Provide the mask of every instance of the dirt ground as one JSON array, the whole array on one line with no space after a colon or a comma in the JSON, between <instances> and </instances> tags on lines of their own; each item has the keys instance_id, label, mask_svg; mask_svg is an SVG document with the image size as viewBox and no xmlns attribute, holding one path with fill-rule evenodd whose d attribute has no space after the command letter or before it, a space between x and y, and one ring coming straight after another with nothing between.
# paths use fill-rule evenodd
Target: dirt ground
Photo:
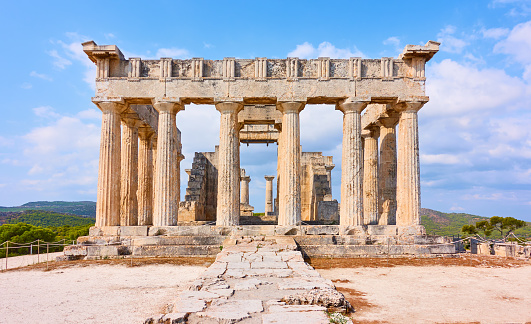
<instances>
[{"instance_id":1,"label":"dirt ground","mask_svg":"<svg viewBox=\"0 0 531 324\"><path fill-rule=\"evenodd\" d=\"M355 323L531 323L531 262L493 257L468 257L457 258L425 259L398 258L394 259L314 259L308 261L325 277L333 280L338 289L350 300L356 310L352 317ZM42 264L0 272L0 323L142 323L147 317L161 312L164 307L212 262L213 258L155 258L132 260L111 260L55 262L49 264L49 270Z\"/></svg>"},{"instance_id":2,"label":"dirt ground","mask_svg":"<svg viewBox=\"0 0 531 324\"><path fill-rule=\"evenodd\" d=\"M315 259L310 262L324 277L333 280L338 290L342 292L355 308L355 313L350 315L355 323L531 323L531 262L527 261L492 257L467 256L458 258L414 259L406 258L388 259Z\"/></svg>"}]
</instances>

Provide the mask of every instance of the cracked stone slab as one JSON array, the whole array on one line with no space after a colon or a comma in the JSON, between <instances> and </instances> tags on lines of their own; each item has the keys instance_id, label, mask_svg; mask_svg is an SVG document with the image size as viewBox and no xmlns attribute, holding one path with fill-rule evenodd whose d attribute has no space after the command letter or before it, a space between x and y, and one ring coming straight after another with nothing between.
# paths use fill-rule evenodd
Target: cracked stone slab
<instances>
[{"instance_id":1,"label":"cracked stone slab","mask_svg":"<svg viewBox=\"0 0 531 324\"><path fill-rule=\"evenodd\" d=\"M327 310L327 308L322 306L316 305L271 305L268 310L270 313L283 312L301 312L316 311L320 311L322 312Z\"/></svg>"},{"instance_id":2,"label":"cracked stone slab","mask_svg":"<svg viewBox=\"0 0 531 324\"><path fill-rule=\"evenodd\" d=\"M286 263L287 262L252 262L251 264L251 268L254 269L287 269L288 267Z\"/></svg>"},{"instance_id":3,"label":"cracked stone slab","mask_svg":"<svg viewBox=\"0 0 531 324\"><path fill-rule=\"evenodd\" d=\"M262 324L278 324L293 323L316 324L322 324L329 323L329 319L325 314L325 312L319 311L312 311L308 312L283 312L268 314L264 314L262 317Z\"/></svg>"},{"instance_id":4,"label":"cracked stone slab","mask_svg":"<svg viewBox=\"0 0 531 324\"><path fill-rule=\"evenodd\" d=\"M227 269L250 269L251 267L251 263L249 262L229 262L227 265Z\"/></svg>"},{"instance_id":5,"label":"cracked stone slab","mask_svg":"<svg viewBox=\"0 0 531 324\"><path fill-rule=\"evenodd\" d=\"M242 269L230 269L226 271L225 276L232 278L243 278L247 276L248 275L247 270L245 274Z\"/></svg>"},{"instance_id":6,"label":"cracked stone slab","mask_svg":"<svg viewBox=\"0 0 531 324\"><path fill-rule=\"evenodd\" d=\"M253 278L254 279L250 279L242 281L236 283L234 287L235 290L246 290L257 289L257 286L265 283L260 280Z\"/></svg>"},{"instance_id":7,"label":"cracked stone slab","mask_svg":"<svg viewBox=\"0 0 531 324\"><path fill-rule=\"evenodd\" d=\"M184 298L186 299L180 299L175 302L174 305L173 311L175 312L182 313L190 313L203 311L206 307L206 303L205 300L189 298Z\"/></svg>"},{"instance_id":8,"label":"cracked stone slab","mask_svg":"<svg viewBox=\"0 0 531 324\"><path fill-rule=\"evenodd\" d=\"M261 312L265 309L263 309L262 300L215 300L208 309L208 311L217 312L239 312L256 313Z\"/></svg>"},{"instance_id":9,"label":"cracked stone slab","mask_svg":"<svg viewBox=\"0 0 531 324\"><path fill-rule=\"evenodd\" d=\"M294 272L290 269L250 269L245 272L247 276L257 276L272 277L285 278L290 277L293 273Z\"/></svg>"},{"instance_id":10,"label":"cracked stone slab","mask_svg":"<svg viewBox=\"0 0 531 324\"><path fill-rule=\"evenodd\" d=\"M278 289L283 290L309 290L319 288L331 288L329 284L319 281L308 281L295 278L287 278L287 279L283 281L278 283Z\"/></svg>"},{"instance_id":11,"label":"cracked stone slab","mask_svg":"<svg viewBox=\"0 0 531 324\"><path fill-rule=\"evenodd\" d=\"M220 256L219 255L216 257L216 261L231 262L241 262L242 260L243 253L232 253L228 254Z\"/></svg>"},{"instance_id":12,"label":"cracked stone slab","mask_svg":"<svg viewBox=\"0 0 531 324\"><path fill-rule=\"evenodd\" d=\"M219 295L221 297L227 298L231 297L234 293L234 289L208 289L208 291Z\"/></svg>"},{"instance_id":13,"label":"cracked stone slab","mask_svg":"<svg viewBox=\"0 0 531 324\"><path fill-rule=\"evenodd\" d=\"M218 298L220 297L219 295L211 292L205 291L184 291L179 295L179 299L183 300L188 299L195 299L204 300L208 302Z\"/></svg>"},{"instance_id":14,"label":"cracked stone slab","mask_svg":"<svg viewBox=\"0 0 531 324\"><path fill-rule=\"evenodd\" d=\"M221 323L234 323L250 317L250 314L245 312L238 312L216 311L212 311L208 310L204 312L199 312L195 314L200 317L205 317L212 318L217 320Z\"/></svg>"}]
</instances>

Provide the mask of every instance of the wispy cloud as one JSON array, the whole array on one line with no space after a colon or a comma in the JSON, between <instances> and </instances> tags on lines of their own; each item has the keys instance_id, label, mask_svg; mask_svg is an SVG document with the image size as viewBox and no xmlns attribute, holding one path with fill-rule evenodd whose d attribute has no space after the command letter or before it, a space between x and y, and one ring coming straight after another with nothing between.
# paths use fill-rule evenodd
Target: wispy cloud
<instances>
[{"instance_id":1,"label":"wispy cloud","mask_svg":"<svg viewBox=\"0 0 531 324\"><path fill-rule=\"evenodd\" d=\"M438 42L441 42L441 50L451 53L456 53L458 54L462 52L464 48L468 45L468 42L461 38L456 37L455 35L457 28L451 25L448 25L439 32L437 36L438 38Z\"/></svg>"},{"instance_id":2,"label":"wispy cloud","mask_svg":"<svg viewBox=\"0 0 531 324\"><path fill-rule=\"evenodd\" d=\"M36 71L32 71L30 74L31 77L33 77L48 81L52 81L54 80L50 77L44 74L37 73Z\"/></svg>"},{"instance_id":3,"label":"wispy cloud","mask_svg":"<svg viewBox=\"0 0 531 324\"><path fill-rule=\"evenodd\" d=\"M351 48L352 49L346 48L344 49L335 47L335 46L328 42L321 42L316 49L312 44L308 42L304 42L303 44L297 45L295 49L287 54L288 57L298 57L302 59L307 59L320 57L341 58L343 59L353 57L364 57L365 55L355 47Z\"/></svg>"}]
</instances>

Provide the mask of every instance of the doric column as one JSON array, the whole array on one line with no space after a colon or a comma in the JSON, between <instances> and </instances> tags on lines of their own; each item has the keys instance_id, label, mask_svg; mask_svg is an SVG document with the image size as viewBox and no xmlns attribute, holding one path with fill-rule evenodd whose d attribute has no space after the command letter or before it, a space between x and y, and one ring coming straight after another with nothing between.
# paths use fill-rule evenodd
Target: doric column
<instances>
[{"instance_id":1,"label":"doric column","mask_svg":"<svg viewBox=\"0 0 531 324\"><path fill-rule=\"evenodd\" d=\"M250 176L243 176L245 177L241 177L241 193L240 202L243 204L249 205L249 183L251 180Z\"/></svg>"},{"instance_id":2,"label":"doric column","mask_svg":"<svg viewBox=\"0 0 531 324\"><path fill-rule=\"evenodd\" d=\"M342 164L341 193L340 225L345 226L354 226L363 224L363 200L362 189L363 167L363 154L361 140L361 113L368 103L368 101L350 98L337 103L336 109L340 110L344 113L343 122Z\"/></svg>"},{"instance_id":3,"label":"doric column","mask_svg":"<svg viewBox=\"0 0 531 324\"><path fill-rule=\"evenodd\" d=\"M152 140L154 132L148 127L141 127L139 130L139 146L138 177L139 182L137 200L138 198L138 225L153 225L153 144L153 140Z\"/></svg>"},{"instance_id":4,"label":"doric column","mask_svg":"<svg viewBox=\"0 0 531 324\"><path fill-rule=\"evenodd\" d=\"M220 113L220 137L218 159L218 188L217 205L216 226L231 226L239 224L240 205L240 201L239 197L240 193L240 176L239 133L238 112L243 108L243 104L239 102L221 102L216 104L216 108Z\"/></svg>"},{"instance_id":5,"label":"doric column","mask_svg":"<svg viewBox=\"0 0 531 324\"><path fill-rule=\"evenodd\" d=\"M268 213L273 213L274 209L273 208L273 182L274 176L265 176L266 184L265 206L265 214L267 217Z\"/></svg>"},{"instance_id":6,"label":"doric column","mask_svg":"<svg viewBox=\"0 0 531 324\"><path fill-rule=\"evenodd\" d=\"M283 159L285 155L284 156L283 145L284 141L282 139L284 134L283 129L280 129L278 142L277 153L277 181L276 200L274 200L274 206L275 212L277 216L277 224L282 224L285 222L281 218L281 216L279 212L280 208L279 207L280 195L282 184L282 175L281 177Z\"/></svg>"},{"instance_id":7,"label":"doric column","mask_svg":"<svg viewBox=\"0 0 531 324\"><path fill-rule=\"evenodd\" d=\"M159 100L155 100L153 106L159 113L157 143L156 169L154 189L154 203L153 226L173 226L177 225L180 194L180 174L178 150L180 143L177 143L178 137L176 123L176 113L182 109L180 102L172 102Z\"/></svg>"},{"instance_id":8,"label":"doric column","mask_svg":"<svg viewBox=\"0 0 531 324\"><path fill-rule=\"evenodd\" d=\"M94 103L102 110L102 120L100 150L97 195L96 220L96 226L100 227L105 226L116 226L120 225L120 180L121 158L120 153L121 149L120 132L120 114L124 108L123 100L115 101L98 101L94 100Z\"/></svg>"},{"instance_id":9,"label":"doric column","mask_svg":"<svg viewBox=\"0 0 531 324\"><path fill-rule=\"evenodd\" d=\"M378 147L379 127L374 126L364 134L364 147L363 186L363 190L364 224L369 225L378 225L379 214L378 201Z\"/></svg>"},{"instance_id":10,"label":"doric column","mask_svg":"<svg viewBox=\"0 0 531 324\"><path fill-rule=\"evenodd\" d=\"M396 106L400 112L398 138L397 178L397 225L402 226L420 225L420 180L419 157L418 132L418 119L417 112L423 106L424 102L404 102Z\"/></svg>"},{"instance_id":11,"label":"doric column","mask_svg":"<svg viewBox=\"0 0 531 324\"><path fill-rule=\"evenodd\" d=\"M140 124L139 120L128 117L124 117L122 120L122 136L121 159L121 199L120 222L120 226L136 226L138 223L138 202L137 198L138 182L138 128Z\"/></svg>"},{"instance_id":12,"label":"doric column","mask_svg":"<svg viewBox=\"0 0 531 324\"><path fill-rule=\"evenodd\" d=\"M332 188L331 175L331 171L334 169L335 165L333 164L329 165L325 165L325 169L327 174L327 179L329 186L330 192L330 196L332 196Z\"/></svg>"},{"instance_id":13,"label":"doric column","mask_svg":"<svg viewBox=\"0 0 531 324\"><path fill-rule=\"evenodd\" d=\"M301 199L300 176L300 161L301 157L300 144L300 126L299 113L304 108L305 102L278 102L277 109L282 112L282 143L281 182L279 202L279 216L278 225L298 225L301 221Z\"/></svg>"},{"instance_id":14,"label":"doric column","mask_svg":"<svg viewBox=\"0 0 531 324\"><path fill-rule=\"evenodd\" d=\"M396 139L396 124L399 118L393 117L386 117L379 120L380 126L380 148L379 171L379 202L380 214L379 225L396 225L396 207L397 179L397 162Z\"/></svg>"}]
</instances>

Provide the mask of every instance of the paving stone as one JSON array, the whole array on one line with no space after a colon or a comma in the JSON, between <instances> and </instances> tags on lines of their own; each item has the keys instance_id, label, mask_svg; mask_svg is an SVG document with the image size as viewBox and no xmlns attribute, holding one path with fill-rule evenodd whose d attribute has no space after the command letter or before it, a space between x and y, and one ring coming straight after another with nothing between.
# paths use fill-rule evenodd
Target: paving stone
<instances>
[{"instance_id":1,"label":"paving stone","mask_svg":"<svg viewBox=\"0 0 531 324\"><path fill-rule=\"evenodd\" d=\"M179 300L191 299L204 300L208 302L218 298L220 297L219 295L211 292L205 291L183 291L179 296Z\"/></svg>"},{"instance_id":2,"label":"paving stone","mask_svg":"<svg viewBox=\"0 0 531 324\"><path fill-rule=\"evenodd\" d=\"M186 323L187 318L189 313L185 312L176 312L174 313L169 313L164 315L159 321L162 321L162 323L169 323L173 324L174 323Z\"/></svg>"},{"instance_id":3,"label":"paving stone","mask_svg":"<svg viewBox=\"0 0 531 324\"><path fill-rule=\"evenodd\" d=\"M227 265L227 269L250 269L251 267L251 263L249 262L229 262Z\"/></svg>"},{"instance_id":4,"label":"paving stone","mask_svg":"<svg viewBox=\"0 0 531 324\"><path fill-rule=\"evenodd\" d=\"M245 312L236 312L216 311L212 311L208 310L204 312L199 312L195 314L200 317L205 317L212 318L218 320L219 323L234 323L250 317L250 314Z\"/></svg>"},{"instance_id":5,"label":"paving stone","mask_svg":"<svg viewBox=\"0 0 531 324\"><path fill-rule=\"evenodd\" d=\"M282 261L294 261L303 262L304 260L302 256L301 252L297 251L286 251L284 252L279 252L277 255L281 257Z\"/></svg>"},{"instance_id":6,"label":"paving stone","mask_svg":"<svg viewBox=\"0 0 531 324\"><path fill-rule=\"evenodd\" d=\"M264 256L263 258L263 262L281 262L283 261L281 257L276 255L272 256Z\"/></svg>"},{"instance_id":7,"label":"paving stone","mask_svg":"<svg viewBox=\"0 0 531 324\"><path fill-rule=\"evenodd\" d=\"M246 270L246 273L243 272L243 269L228 269L225 274L226 277L233 278L243 278L247 276L248 275L248 271L252 271L250 270Z\"/></svg>"},{"instance_id":8,"label":"paving stone","mask_svg":"<svg viewBox=\"0 0 531 324\"><path fill-rule=\"evenodd\" d=\"M223 257L216 257L216 261L231 262L241 262L242 260L243 253L230 253L230 254L222 256Z\"/></svg>"},{"instance_id":9,"label":"paving stone","mask_svg":"<svg viewBox=\"0 0 531 324\"><path fill-rule=\"evenodd\" d=\"M246 280L245 280L238 282L234 285L234 289L237 290L247 290L256 289L258 285L262 285L262 281L257 279L248 279Z\"/></svg>"},{"instance_id":10,"label":"paving stone","mask_svg":"<svg viewBox=\"0 0 531 324\"><path fill-rule=\"evenodd\" d=\"M255 262L259 261L257 262L263 261L263 257L262 254L254 253L245 253L243 256L242 261Z\"/></svg>"},{"instance_id":11,"label":"paving stone","mask_svg":"<svg viewBox=\"0 0 531 324\"><path fill-rule=\"evenodd\" d=\"M290 277L293 273L294 272L290 269L250 269L244 273L248 276L255 276L272 277L285 278Z\"/></svg>"},{"instance_id":12,"label":"paving stone","mask_svg":"<svg viewBox=\"0 0 531 324\"><path fill-rule=\"evenodd\" d=\"M262 315L262 324L293 323L316 324L321 324L330 323L328 318L323 311L313 311L309 312L282 312Z\"/></svg>"},{"instance_id":13,"label":"paving stone","mask_svg":"<svg viewBox=\"0 0 531 324\"><path fill-rule=\"evenodd\" d=\"M287 262L252 262L251 264L251 268L254 269L287 269L288 267L286 263Z\"/></svg>"},{"instance_id":14,"label":"paving stone","mask_svg":"<svg viewBox=\"0 0 531 324\"><path fill-rule=\"evenodd\" d=\"M271 305L269 308L268 312L270 313L281 312L298 312L317 311L326 311L327 309L328 308L322 306L316 305Z\"/></svg>"},{"instance_id":15,"label":"paving stone","mask_svg":"<svg viewBox=\"0 0 531 324\"><path fill-rule=\"evenodd\" d=\"M323 282L317 281L311 281L303 280L296 278L288 278L278 283L278 289L283 290L309 290L317 288L332 288L327 284Z\"/></svg>"},{"instance_id":16,"label":"paving stone","mask_svg":"<svg viewBox=\"0 0 531 324\"><path fill-rule=\"evenodd\" d=\"M209 308L209 311L218 312L240 312L255 313L264 311L263 310L262 300L217 300L213 302Z\"/></svg>"},{"instance_id":17,"label":"paving stone","mask_svg":"<svg viewBox=\"0 0 531 324\"><path fill-rule=\"evenodd\" d=\"M227 298L232 296L234 293L234 289L209 289L208 291L219 295L221 297Z\"/></svg>"},{"instance_id":18,"label":"paving stone","mask_svg":"<svg viewBox=\"0 0 531 324\"><path fill-rule=\"evenodd\" d=\"M187 313L198 312L203 311L206 307L206 303L204 300L191 298L186 298L182 299L178 299L174 304L174 306L173 311L181 313L182 312Z\"/></svg>"}]
</instances>

